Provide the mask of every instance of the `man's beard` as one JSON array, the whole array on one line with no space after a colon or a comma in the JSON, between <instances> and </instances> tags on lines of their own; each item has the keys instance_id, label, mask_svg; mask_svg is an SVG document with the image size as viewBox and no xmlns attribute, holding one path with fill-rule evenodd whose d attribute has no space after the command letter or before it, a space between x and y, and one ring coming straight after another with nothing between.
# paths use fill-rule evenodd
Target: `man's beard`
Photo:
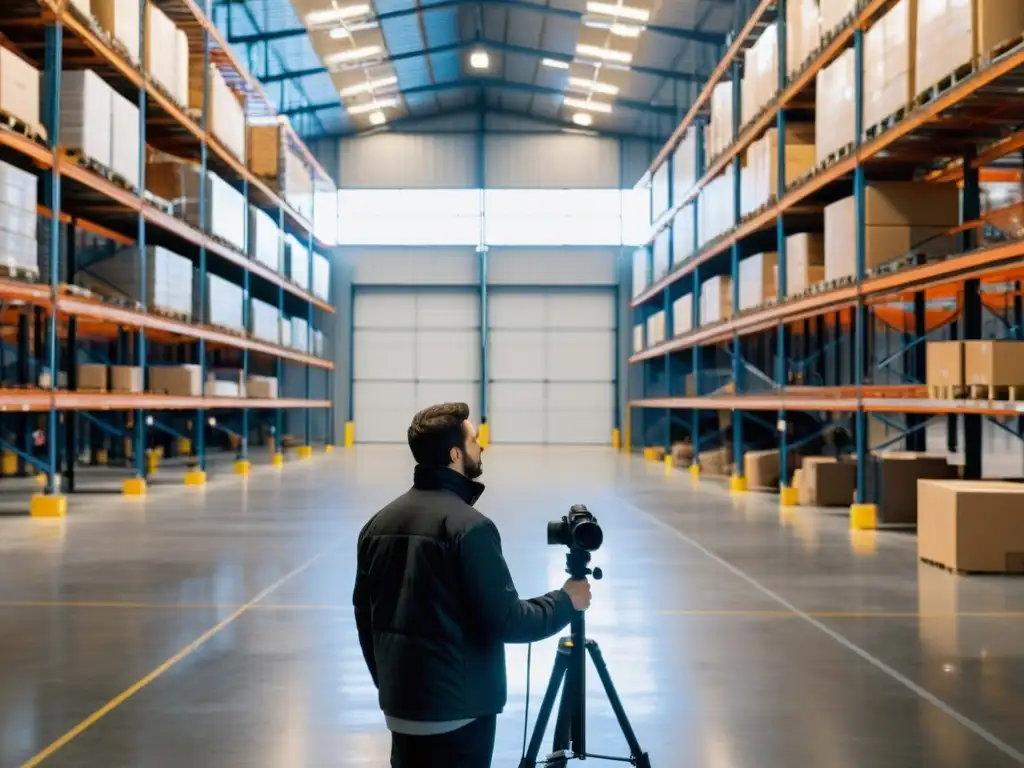
<instances>
[{"instance_id":1,"label":"man's beard","mask_svg":"<svg viewBox=\"0 0 1024 768\"><path fill-rule=\"evenodd\" d=\"M467 455L464 459L464 473L467 478L473 480L481 476L482 472L482 460L473 461Z\"/></svg>"}]
</instances>

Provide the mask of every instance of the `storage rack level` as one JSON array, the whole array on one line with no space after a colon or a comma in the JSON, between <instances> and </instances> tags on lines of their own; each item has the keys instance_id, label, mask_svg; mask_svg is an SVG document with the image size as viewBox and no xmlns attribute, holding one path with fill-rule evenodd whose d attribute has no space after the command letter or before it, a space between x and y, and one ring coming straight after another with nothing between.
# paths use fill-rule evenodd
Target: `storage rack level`
<instances>
[{"instance_id":1,"label":"storage rack level","mask_svg":"<svg viewBox=\"0 0 1024 768\"><path fill-rule=\"evenodd\" d=\"M46 475L45 489L32 500L33 514L61 515L67 506L60 491L74 488L75 460L81 448L81 417L110 434L130 434L123 451L132 461L134 478L124 488L143 489L151 468L153 433L173 434L191 457L191 481L205 480L208 435L231 435L241 470L247 463L252 414L262 419L278 453L282 450L286 411L303 412L299 455L311 453L313 408L326 410L324 442L333 444L333 402L312 397L313 371L322 371L325 393L330 394L333 364L313 353L317 325L334 310L329 302L226 243L172 215L168 209L137 190L146 188L147 146L199 164L199 221L207 204L207 172L216 172L251 204L272 214L281 232L299 239L309 257L306 273L312 281L314 254L328 252L309 222L215 138L207 123L209 109L191 112L178 103L137 63L147 61L145 22L140 22L138 59L133 64L92 19L66 0L14 0L6 5L0 27L6 45L42 71L41 118L45 139L24 128L0 129L0 160L37 175L41 182L40 209L49 222L41 255L45 284L0 278L0 299L4 304L4 340L16 342L19 389L0 391L0 417L15 421L15 430L3 429L5 475L14 456L21 472L31 466ZM147 245L165 246L196 263L200 290L204 292L208 273L223 276L243 289L243 322L248 329L250 297L265 298L277 308L280 321L286 313L306 319L307 336L300 350L206 324L206 302L200 299L198 323L149 311L145 304L132 306L102 301L65 286L74 281L84 231L145 252ZM282 384L287 363L304 367L304 398L175 397L146 393L98 393L77 391L77 362L98 350L113 363L140 366L147 378L150 363L195 361L205 387L208 364L222 357L235 359L245 377L254 362L270 368ZM91 69L139 110L138 188L66 151L61 136L61 79L67 69ZM209 19L193 0L148 0L187 34L191 59L201 59L203 73L215 64L254 114L273 112L255 80L240 66ZM316 187L330 183L327 175L289 129L288 138L299 151ZM49 387L40 389L29 376L29 361L50 372ZM139 297L147 297L146 258L139 258ZM40 431L45 437L45 456L31 446ZM209 105L210 77L203 77L203 104ZM46 418L44 430L33 429L33 412ZM146 20L147 0L139 0L140 20Z\"/></svg>"},{"instance_id":2,"label":"storage rack level","mask_svg":"<svg viewBox=\"0 0 1024 768\"><path fill-rule=\"evenodd\" d=\"M854 507L868 526L878 523L866 493L864 468L870 450L904 442L908 450L925 450L925 430L934 417L947 417L949 449L957 450L957 420L964 424L965 478L981 477L983 419L990 419L1019 437L1024 436L1024 405L994 399L928 398L925 383L925 336L982 339L983 311L999 318L1009 338L1024 339L1021 284L1024 279L1024 246L1018 227L1000 227L982 219L981 180L1020 180L1022 167L1014 155L1024 147L1024 100L1013 95L1024 88L1024 44L1020 33L978 57L967 71L957 71L876 127L864 124L865 36L898 0L861 0L837 28L822 31L820 44L787 75L787 2L764 1L739 33L686 116L648 171L654 218L649 242L636 254L643 281L632 302L638 348L630 359L631 396L624 447L664 446L686 434L696 455L732 435L732 489L745 491L743 452L755 445L780 448L782 504L793 503L791 452L846 424L855 442L858 468ZM956 244L943 253L914 253L871 271L866 268L865 208L870 183L916 179L960 185L961 225L947 232ZM798 179L787 182L786 121L811 114L817 74L852 49L854 141ZM821 232L824 207L853 196L856 273L849 279L820 283L793 297L787 293L787 237L798 232ZM740 125L742 56L772 20L777 20L778 92L746 125ZM775 182L778 194L754 212L740 216L741 155L772 128L778 131ZM705 126L715 86L731 77L733 84L733 141L714 157L706 157L704 131L697 131L693 157L679 157L686 131ZM778 254L777 297L739 312L739 264L744 256L774 250ZM730 167L737 218L722 235L702 244L697 233L705 190ZM701 326L701 285L716 274L731 277L733 308L729 318ZM689 294L692 303L688 329L674 330L673 303ZM671 182L680 161L695 169L695 183L681 191ZM667 247L672 266L651 281L656 249ZM870 418L897 435L870 446ZM648 341L649 320L664 312L664 340ZM692 242L675 242L684 217L693 217Z\"/></svg>"}]
</instances>

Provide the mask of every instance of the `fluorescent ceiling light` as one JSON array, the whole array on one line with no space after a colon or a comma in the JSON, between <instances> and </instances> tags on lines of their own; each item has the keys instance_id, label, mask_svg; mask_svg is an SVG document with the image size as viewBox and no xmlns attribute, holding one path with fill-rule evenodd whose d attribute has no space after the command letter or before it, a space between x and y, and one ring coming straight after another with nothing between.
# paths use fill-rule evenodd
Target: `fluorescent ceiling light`
<instances>
[{"instance_id":1,"label":"fluorescent ceiling light","mask_svg":"<svg viewBox=\"0 0 1024 768\"><path fill-rule=\"evenodd\" d=\"M371 124L377 126L382 125L387 121L386 115L381 110L371 112L368 119Z\"/></svg>"},{"instance_id":2,"label":"fluorescent ceiling light","mask_svg":"<svg viewBox=\"0 0 1024 768\"><path fill-rule=\"evenodd\" d=\"M345 39L351 37L351 33L346 28L342 27L336 27L331 29L329 34L330 38L336 40L341 39Z\"/></svg>"},{"instance_id":3,"label":"fluorescent ceiling light","mask_svg":"<svg viewBox=\"0 0 1024 768\"><path fill-rule=\"evenodd\" d=\"M574 88L613 96L618 94L620 89L617 86L595 80L590 80L585 78L570 76L567 83Z\"/></svg>"},{"instance_id":4,"label":"fluorescent ceiling light","mask_svg":"<svg viewBox=\"0 0 1024 768\"><path fill-rule=\"evenodd\" d=\"M566 96L562 102L567 106L582 110L605 113L612 113L612 107L610 104L572 97Z\"/></svg>"},{"instance_id":5,"label":"fluorescent ceiling light","mask_svg":"<svg viewBox=\"0 0 1024 768\"><path fill-rule=\"evenodd\" d=\"M373 80L364 81L353 84L340 89L339 94L343 98L358 95L364 93L370 93L396 85L398 81L397 75Z\"/></svg>"},{"instance_id":6,"label":"fluorescent ceiling light","mask_svg":"<svg viewBox=\"0 0 1024 768\"><path fill-rule=\"evenodd\" d=\"M543 58L541 62L544 66L555 69L569 70L569 62L548 58Z\"/></svg>"},{"instance_id":7,"label":"fluorescent ceiling light","mask_svg":"<svg viewBox=\"0 0 1024 768\"><path fill-rule=\"evenodd\" d=\"M639 37L644 28L635 25L616 23L610 26L609 31L614 35L629 38L635 38Z\"/></svg>"},{"instance_id":8,"label":"fluorescent ceiling light","mask_svg":"<svg viewBox=\"0 0 1024 768\"><path fill-rule=\"evenodd\" d=\"M626 64L630 63L632 59L632 54L628 52L616 50L588 44L578 44L576 50L577 54L584 56L589 56L603 61L616 62Z\"/></svg>"},{"instance_id":9,"label":"fluorescent ceiling light","mask_svg":"<svg viewBox=\"0 0 1024 768\"><path fill-rule=\"evenodd\" d=\"M314 11L306 14L305 19L308 26L319 26L343 21L349 19L357 18L369 15L372 11L371 5L365 4L357 4L353 5Z\"/></svg>"},{"instance_id":10,"label":"fluorescent ceiling light","mask_svg":"<svg viewBox=\"0 0 1024 768\"><path fill-rule=\"evenodd\" d=\"M329 66L333 64L342 64L372 58L382 53L382 47L379 45L370 45L361 47L344 50L332 53L324 57L324 61L325 65Z\"/></svg>"},{"instance_id":11,"label":"fluorescent ceiling light","mask_svg":"<svg viewBox=\"0 0 1024 768\"><path fill-rule=\"evenodd\" d=\"M644 22L648 21L650 17L650 11L646 9L622 5L621 2L617 3L600 2L595 0L590 0L586 5L587 12L602 14L614 17Z\"/></svg>"},{"instance_id":12,"label":"fluorescent ceiling light","mask_svg":"<svg viewBox=\"0 0 1024 768\"><path fill-rule=\"evenodd\" d=\"M592 125L593 121L592 115L586 112L578 112L573 114L572 119L572 123L585 127Z\"/></svg>"},{"instance_id":13,"label":"fluorescent ceiling light","mask_svg":"<svg viewBox=\"0 0 1024 768\"><path fill-rule=\"evenodd\" d=\"M364 22L334 27L330 30L329 34L330 38L335 40L352 38L352 33L371 30L378 28L379 24L375 21L366 21Z\"/></svg>"},{"instance_id":14,"label":"fluorescent ceiling light","mask_svg":"<svg viewBox=\"0 0 1024 768\"><path fill-rule=\"evenodd\" d=\"M398 101L397 98L388 98L355 105L347 106L346 109L350 115L357 115L370 113L382 110L386 108L397 106Z\"/></svg>"},{"instance_id":15,"label":"fluorescent ceiling light","mask_svg":"<svg viewBox=\"0 0 1024 768\"><path fill-rule=\"evenodd\" d=\"M471 53L469 61L472 68L482 70L488 68L490 62L488 53L483 50L476 50Z\"/></svg>"}]
</instances>

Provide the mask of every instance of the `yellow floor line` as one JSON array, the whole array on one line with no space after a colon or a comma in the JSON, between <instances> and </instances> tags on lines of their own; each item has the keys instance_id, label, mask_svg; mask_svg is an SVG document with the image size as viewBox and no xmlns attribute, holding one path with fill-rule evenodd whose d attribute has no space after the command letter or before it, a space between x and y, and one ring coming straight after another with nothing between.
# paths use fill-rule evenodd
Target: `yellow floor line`
<instances>
[{"instance_id":1,"label":"yellow floor line","mask_svg":"<svg viewBox=\"0 0 1024 768\"><path fill-rule=\"evenodd\" d=\"M22 768L32 768L59 750L98 721L155 680L200 647L218 633L252 608L263 599L292 579L309 568L340 544L335 544L286 574L254 597L253 599L237 608L232 614L216 624L195 640L138 681L105 704L23 764Z\"/></svg>"}]
</instances>

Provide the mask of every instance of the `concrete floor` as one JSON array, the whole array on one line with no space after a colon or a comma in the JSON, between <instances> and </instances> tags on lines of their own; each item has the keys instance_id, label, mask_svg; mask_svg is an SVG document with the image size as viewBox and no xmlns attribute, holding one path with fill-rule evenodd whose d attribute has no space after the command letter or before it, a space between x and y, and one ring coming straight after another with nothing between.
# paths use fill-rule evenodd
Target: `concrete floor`
<instances>
[{"instance_id":1,"label":"concrete floor","mask_svg":"<svg viewBox=\"0 0 1024 768\"><path fill-rule=\"evenodd\" d=\"M917 564L912 535L894 532L852 536L842 515L805 509L780 512L773 496L730 497L718 484L615 455L607 449L492 448L484 455L487 490L478 506L497 521L520 593L537 594L563 582L564 549L545 546L545 524L573 503L587 503L605 528L605 546L593 558L606 577L596 584L587 628L602 648L637 735L657 768L864 768L1024 765L1024 580L957 577ZM411 463L404 447L368 447L255 473L248 481L220 475L207 488L163 487L145 500L85 496L64 523L0 518L0 766L43 763L56 766L264 766L276 768L387 766L389 742L357 644L350 605L355 534L367 517L410 483ZM499 723L495 767L516 766L521 751L526 685L526 647L509 652L509 704ZM624 756L627 751L595 679L589 683L589 749ZM533 647L531 724L550 670L555 640Z\"/></svg>"}]
</instances>

